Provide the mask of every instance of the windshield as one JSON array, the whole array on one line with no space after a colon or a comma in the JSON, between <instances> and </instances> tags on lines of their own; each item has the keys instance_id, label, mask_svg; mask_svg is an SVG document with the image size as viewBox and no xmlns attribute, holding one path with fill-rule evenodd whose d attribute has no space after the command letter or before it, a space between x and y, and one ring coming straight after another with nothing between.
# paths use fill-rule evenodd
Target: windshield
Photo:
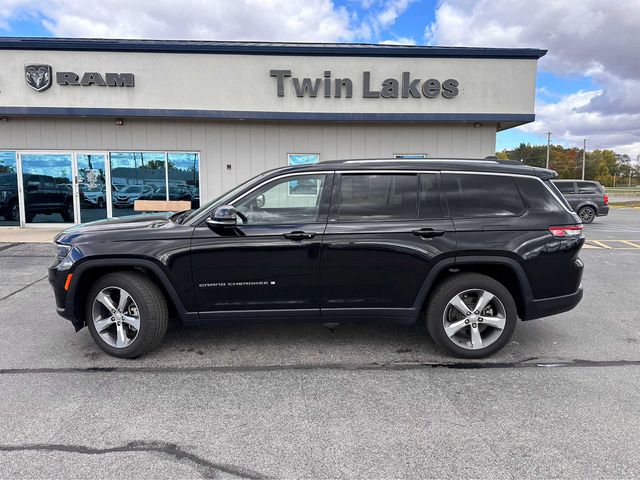
<instances>
[{"instance_id":1,"label":"windshield","mask_svg":"<svg viewBox=\"0 0 640 480\"><path fill-rule=\"evenodd\" d=\"M184 223L196 218L210 209L213 205L222 204L236 196L238 193L252 184L256 183L268 174L270 172L266 172L252 178L220 196L204 204L198 209L190 211L190 213L182 219L181 223Z\"/></svg>"},{"instance_id":2,"label":"windshield","mask_svg":"<svg viewBox=\"0 0 640 480\"><path fill-rule=\"evenodd\" d=\"M142 186L129 186L120 191L122 192L125 193L138 193L142 191Z\"/></svg>"}]
</instances>

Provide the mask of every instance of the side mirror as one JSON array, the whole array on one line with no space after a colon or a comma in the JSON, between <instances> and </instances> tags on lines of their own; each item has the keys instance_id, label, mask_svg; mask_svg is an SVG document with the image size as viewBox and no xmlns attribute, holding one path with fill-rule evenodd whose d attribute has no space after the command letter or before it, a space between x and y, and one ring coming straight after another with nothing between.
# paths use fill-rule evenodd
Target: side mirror
<instances>
[{"instance_id":1,"label":"side mirror","mask_svg":"<svg viewBox=\"0 0 640 480\"><path fill-rule=\"evenodd\" d=\"M227 227L235 227L237 224L237 211L233 206L229 205L224 205L215 209L212 215L206 220L206 224L210 227L214 228Z\"/></svg>"},{"instance_id":2,"label":"side mirror","mask_svg":"<svg viewBox=\"0 0 640 480\"><path fill-rule=\"evenodd\" d=\"M263 194L256 196L256 207L261 209L262 208L264 207L265 203L265 197Z\"/></svg>"}]
</instances>

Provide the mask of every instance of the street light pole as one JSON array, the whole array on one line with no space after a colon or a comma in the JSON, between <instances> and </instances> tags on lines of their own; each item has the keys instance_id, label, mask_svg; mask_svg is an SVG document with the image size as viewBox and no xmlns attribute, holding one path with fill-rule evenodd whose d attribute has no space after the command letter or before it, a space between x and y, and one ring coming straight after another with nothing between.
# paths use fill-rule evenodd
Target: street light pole
<instances>
[{"instance_id":1,"label":"street light pole","mask_svg":"<svg viewBox=\"0 0 640 480\"><path fill-rule=\"evenodd\" d=\"M546 158L546 169L549 169L550 151L550 140L551 132L549 132L547 133L548 137L547 147Z\"/></svg>"},{"instance_id":2,"label":"street light pole","mask_svg":"<svg viewBox=\"0 0 640 480\"><path fill-rule=\"evenodd\" d=\"M583 144L583 155L582 174L582 180L586 179L585 178L585 174L586 158L586 139L584 139Z\"/></svg>"}]
</instances>

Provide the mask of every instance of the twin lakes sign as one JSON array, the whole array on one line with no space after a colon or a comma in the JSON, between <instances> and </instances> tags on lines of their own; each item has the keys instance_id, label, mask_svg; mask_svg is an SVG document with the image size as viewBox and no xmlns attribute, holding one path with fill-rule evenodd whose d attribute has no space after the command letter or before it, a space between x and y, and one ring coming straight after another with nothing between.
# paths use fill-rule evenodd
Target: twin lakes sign
<instances>
[{"instance_id":1,"label":"twin lakes sign","mask_svg":"<svg viewBox=\"0 0 640 480\"><path fill-rule=\"evenodd\" d=\"M362 98L435 98L441 96L447 99L455 98L459 92L459 82L455 79L446 79L442 81L433 78L423 81L419 78L412 78L411 72L402 72L400 80L396 78L388 78L384 80L377 86L372 86L371 71L364 71L362 75ZM314 79L293 77L291 70L270 70L270 76L276 78L276 93L279 98L285 96L285 79L290 79L296 97L317 97L321 94L325 98L353 98L354 83L351 78L332 78L332 71L324 71L323 77Z\"/></svg>"},{"instance_id":2,"label":"twin lakes sign","mask_svg":"<svg viewBox=\"0 0 640 480\"><path fill-rule=\"evenodd\" d=\"M105 73L104 75L98 72L85 72L81 76L74 72L67 71L63 72L56 72L56 84L63 86L82 86L125 87L134 87L135 83L135 78L133 73ZM53 70L51 65L43 64L28 64L24 66L25 76L25 81L28 86L38 92L43 92L52 86L53 82Z\"/></svg>"}]
</instances>

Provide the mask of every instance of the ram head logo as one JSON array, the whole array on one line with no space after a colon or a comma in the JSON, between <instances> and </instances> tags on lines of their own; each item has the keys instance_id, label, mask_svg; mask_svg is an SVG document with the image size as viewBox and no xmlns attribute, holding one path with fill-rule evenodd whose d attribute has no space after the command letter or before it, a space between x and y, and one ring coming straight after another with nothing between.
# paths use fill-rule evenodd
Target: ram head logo
<instances>
[{"instance_id":1,"label":"ram head logo","mask_svg":"<svg viewBox=\"0 0 640 480\"><path fill-rule=\"evenodd\" d=\"M25 80L28 86L37 91L41 92L52 86L52 68L50 65L42 64L29 64L25 66Z\"/></svg>"}]
</instances>

